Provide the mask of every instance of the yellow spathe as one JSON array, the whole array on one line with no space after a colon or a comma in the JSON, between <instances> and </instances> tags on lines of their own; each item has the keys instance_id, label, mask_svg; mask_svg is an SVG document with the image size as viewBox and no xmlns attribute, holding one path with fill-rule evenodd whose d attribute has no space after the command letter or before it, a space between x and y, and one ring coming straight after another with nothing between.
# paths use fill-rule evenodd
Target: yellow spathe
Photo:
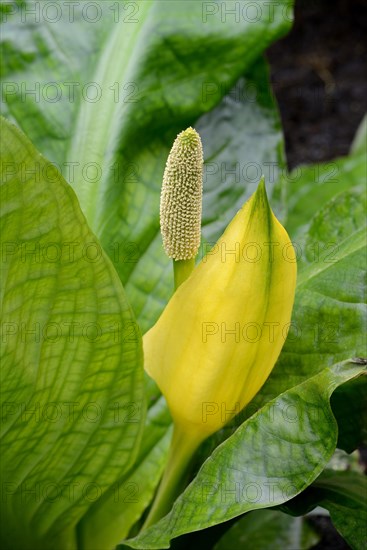
<instances>
[{"instance_id":1,"label":"yellow spathe","mask_svg":"<svg viewBox=\"0 0 367 550\"><path fill-rule=\"evenodd\" d=\"M289 236L272 212L268 203L264 182L261 181L257 190L236 215L212 250L194 270L190 276L176 291L154 327L143 338L146 371L155 380L166 399L176 428L181 432L202 440L219 429L252 400L268 377L281 351L290 322L296 283L296 258Z\"/></svg>"}]
</instances>

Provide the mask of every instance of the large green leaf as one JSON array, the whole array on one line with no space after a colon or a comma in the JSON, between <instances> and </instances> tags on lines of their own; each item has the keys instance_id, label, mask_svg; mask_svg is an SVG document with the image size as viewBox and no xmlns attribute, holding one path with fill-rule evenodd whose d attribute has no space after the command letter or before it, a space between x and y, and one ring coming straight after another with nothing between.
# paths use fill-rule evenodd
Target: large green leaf
<instances>
[{"instance_id":1,"label":"large green leaf","mask_svg":"<svg viewBox=\"0 0 367 550\"><path fill-rule=\"evenodd\" d=\"M58 164L77 193L82 209L116 267L143 331L155 322L172 292L171 264L163 253L159 231L159 196L164 166L175 135L186 126L195 124L203 135L206 166L204 205L204 238L210 242L216 239L238 208L251 195L263 172L267 177L267 191L278 214L284 211L284 196L276 184L278 171L284 166L283 144L279 121L267 83L267 71L259 57L269 44L290 29L292 0L267 1L235 3L236 14L228 14L225 2L203 3L195 1L142 0L128 4L124 2L94 2L96 8L86 12L80 4L73 7L74 17L70 24L70 10L64 7L57 25L47 20L55 16L51 9L48 17L25 16L28 0L10 16L3 30L5 112L12 116L45 155ZM52 91L62 93L59 101L51 102ZM22 82L31 90L35 87L36 95L26 94ZM94 23L90 22L100 8L102 16ZM70 101L71 88L75 92Z\"/></svg>"},{"instance_id":2,"label":"large green leaf","mask_svg":"<svg viewBox=\"0 0 367 550\"><path fill-rule=\"evenodd\" d=\"M238 428L235 433L216 449L203 465L196 477L181 496L176 501L170 513L157 523L126 543L133 548L146 549L157 549L168 548L170 539L189 532L209 527L228 520L249 511L279 505L300 493L317 478L335 450L337 439L337 426L331 410L329 400L332 393L337 387L362 372L363 366L350 362L343 362L326 369L299 385L283 393L275 400L271 401Z\"/></svg>"},{"instance_id":3,"label":"large green leaf","mask_svg":"<svg viewBox=\"0 0 367 550\"><path fill-rule=\"evenodd\" d=\"M2 324L1 391L2 412L1 452L2 486L2 542L5 548L76 548L75 527L88 508L131 468L137 452L145 415L141 341L140 334L116 272L86 222L73 191L54 167L44 159L20 131L3 119L1 123L1 156Z\"/></svg>"}]
</instances>

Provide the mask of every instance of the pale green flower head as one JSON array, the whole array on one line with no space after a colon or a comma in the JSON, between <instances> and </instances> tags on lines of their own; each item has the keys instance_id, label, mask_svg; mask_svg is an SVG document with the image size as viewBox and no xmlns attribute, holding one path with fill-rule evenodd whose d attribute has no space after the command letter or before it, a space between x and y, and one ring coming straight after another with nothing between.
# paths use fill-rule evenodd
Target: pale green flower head
<instances>
[{"instance_id":1,"label":"pale green flower head","mask_svg":"<svg viewBox=\"0 0 367 550\"><path fill-rule=\"evenodd\" d=\"M202 197L203 162L203 151L200 136L193 128L189 127L178 135L174 143L168 158L164 174L161 194L160 215L161 230L164 248L168 256L175 260L189 260L196 256L200 245L201 229Z\"/></svg>"}]
</instances>

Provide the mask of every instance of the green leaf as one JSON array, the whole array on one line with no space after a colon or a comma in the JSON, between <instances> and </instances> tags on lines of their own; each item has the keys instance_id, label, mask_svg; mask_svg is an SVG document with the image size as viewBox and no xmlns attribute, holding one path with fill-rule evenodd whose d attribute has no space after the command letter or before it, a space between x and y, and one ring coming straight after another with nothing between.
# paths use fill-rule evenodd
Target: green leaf
<instances>
[{"instance_id":1,"label":"green leaf","mask_svg":"<svg viewBox=\"0 0 367 550\"><path fill-rule=\"evenodd\" d=\"M213 242L238 209L254 190L263 172L267 178L267 190L276 213L284 213L284 199L281 186L277 186L278 172L284 166L283 143L279 119L269 90L266 67L260 57L270 43L290 29L292 0L260 0L254 13L254 4L242 1L234 3L239 15L226 13L226 3L202 3L192 0L181 2L143 0L127 4L123 1L94 3L97 7L89 12L79 5L73 7L74 16L71 24L69 9L61 9L61 18L56 25L40 14L39 22L29 15L24 25L25 9L15 9L3 30L5 112L10 114L47 157L57 163L76 192L88 221L115 265L143 331L147 330L157 319L173 290L171 264L163 253L159 231L159 196L165 162L176 134L190 124L203 133L206 170L204 205L204 239ZM87 19L97 15L99 6L102 16L93 24ZM50 100L56 92L62 93L59 102ZM36 94L26 94L22 82Z\"/></svg>"},{"instance_id":2,"label":"green leaf","mask_svg":"<svg viewBox=\"0 0 367 550\"><path fill-rule=\"evenodd\" d=\"M86 512L132 465L136 457L145 415L141 337L117 274L98 241L88 227L73 191L53 165L40 155L27 138L3 118L1 122L2 174L1 198L2 282L2 335L1 386L2 420L1 444L3 545L16 548L76 548L76 525Z\"/></svg>"},{"instance_id":3,"label":"green leaf","mask_svg":"<svg viewBox=\"0 0 367 550\"><path fill-rule=\"evenodd\" d=\"M214 547L214 550L247 550L249 547L252 550L273 550L278 547L284 550L307 550L318 542L319 537L308 523L307 519L298 517L294 518L275 510L259 510L257 511L248 513L231 527Z\"/></svg>"},{"instance_id":4,"label":"green leaf","mask_svg":"<svg viewBox=\"0 0 367 550\"><path fill-rule=\"evenodd\" d=\"M367 537L366 519L367 515L367 480L365 475L350 471L341 471L325 470L309 488L301 495L292 500L282 507L286 512L294 514L302 514L318 506L322 507L328 510L334 525L353 550L362 550L366 547Z\"/></svg>"},{"instance_id":5,"label":"green leaf","mask_svg":"<svg viewBox=\"0 0 367 550\"><path fill-rule=\"evenodd\" d=\"M170 513L159 522L125 543L134 548L145 549L169 548L169 540L180 535L221 523L248 511L278 505L297 495L316 479L335 450L337 438L337 426L331 411L329 400L332 393L337 387L362 372L363 366L350 362L344 362L324 370L310 379L280 395L277 399L266 404L262 409L241 425L233 435L215 450L201 468L197 476L175 503Z\"/></svg>"}]
</instances>

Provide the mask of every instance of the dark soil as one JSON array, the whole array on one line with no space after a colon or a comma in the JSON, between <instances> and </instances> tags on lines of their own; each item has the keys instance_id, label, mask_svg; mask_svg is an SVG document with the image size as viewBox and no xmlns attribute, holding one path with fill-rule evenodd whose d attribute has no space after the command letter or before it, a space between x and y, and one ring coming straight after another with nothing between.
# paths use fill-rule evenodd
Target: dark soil
<instances>
[{"instance_id":1,"label":"dark soil","mask_svg":"<svg viewBox=\"0 0 367 550\"><path fill-rule=\"evenodd\" d=\"M290 168L303 164L324 161L347 154L356 131L367 109L367 0L296 0L295 11L295 21L292 31L283 39L274 44L268 51L273 87L280 109L285 135L287 157Z\"/></svg>"},{"instance_id":2,"label":"dark soil","mask_svg":"<svg viewBox=\"0 0 367 550\"><path fill-rule=\"evenodd\" d=\"M310 523L313 527L316 532L320 535L321 539L319 543L312 547L312 550L352 550L348 544L344 540L335 529L331 523L330 519L325 516L317 515L309 518Z\"/></svg>"}]
</instances>

